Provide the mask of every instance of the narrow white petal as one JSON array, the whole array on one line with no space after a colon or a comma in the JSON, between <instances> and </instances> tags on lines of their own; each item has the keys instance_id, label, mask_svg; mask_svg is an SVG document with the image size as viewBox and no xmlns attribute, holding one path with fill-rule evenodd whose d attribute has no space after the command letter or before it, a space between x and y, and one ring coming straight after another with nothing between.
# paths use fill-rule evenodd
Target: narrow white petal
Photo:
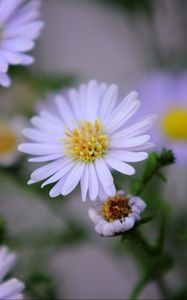
<instances>
[{"instance_id":1,"label":"narrow white petal","mask_svg":"<svg viewBox=\"0 0 187 300\"><path fill-rule=\"evenodd\" d=\"M34 46L34 42L29 40L20 38L15 38L17 39L9 40L5 40L0 43L2 43L1 47L3 48L1 49L6 49L10 50L14 52L15 51L21 52L23 51L27 51L31 50Z\"/></svg>"},{"instance_id":2,"label":"narrow white petal","mask_svg":"<svg viewBox=\"0 0 187 300\"><path fill-rule=\"evenodd\" d=\"M148 116L142 120L141 120L133 125L132 125L121 131L118 131L112 134L112 138L117 140L118 139L126 139L130 137L134 137L135 136L144 134L152 127L154 123L157 118L157 116L155 115L150 115L152 116Z\"/></svg>"},{"instance_id":3,"label":"narrow white petal","mask_svg":"<svg viewBox=\"0 0 187 300\"><path fill-rule=\"evenodd\" d=\"M63 154L63 148L61 144L56 144L42 143L25 143L18 146L18 150L25 153L35 155L44 155L48 154L61 153Z\"/></svg>"},{"instance_id":4,"label":"narrow white petal","mask_svg":"<svg viewBox=\"0 0 187 300\"><path fill-rule=\"evenodd\" d=\"M62 157L62 154L60 153L58 154L53 154L42 156L29 158L28 161L31 162L43 162L55 160Z\"/></svg>"},{"instance_id":5,"label":"narrow white petal","mask_svg":"<svg viewBox=\"0 0 187 300\"><path fill-rule=\"evenodd\" d=\"M48 164L41 167L32 172L31 177L31 179L35 181L35 182L40 181L44 179L49 177L61 169L61 163L65 162L64 161L64 159L62 158L60 159L59 159L49 163Z\"/></svg>"},{"instance_id":6,"label":"narrow white petal","mask_svg":"<svg viewBox=\"0 0 187 300\"><path fill-rule=\"evenodd\" d=\"M59 196L61 193L62 185L63 187L64 178L61 178L54 186L50 191L49 193L50 197L54 198L55 197Z\"/></svg>"},{"instance_id":7,"label":"narrow white petal","mask_svg":"<svg viewBox=\"0 0 187 300\"><path fill-rule=\"evenodd\" d=\"M105 162L102 158L98 158L100 159L96 159L95 164L96 169L98 177L102 185L105 192L108 196L114 196L116 191L115 188L113 181L113 178L109 169Z\"/></svg>"},{"instance_id":8,"label":"narrow white petal","mask_svg":"<svg viewBox=\"0 0 187 300\"><path fill-rule=\"evenodd\" d=\"M60 138L58 134L53 134L53 135L49 133L48 134L41 131L41 130L30 128L25 128L22 132L25 137L33 141L38 142L55 142L59 141Z\"/></svg>"},{"instance_id":9,"label":"narrow white petal","mask_svg":"<svg viewBox=\"0 0 187 300\"><path fill-rule=\"evenodd\" d=\"M0 53L0 72L4 73L7 72L8 68L8 64L6 58L3 57L2 53Z\"/></svg>"},{"instance_id":10,"label":"narrow white petal","mask_svg":"<svg viewBox=\"0 0 187 300\"><path fill-rule=\"evenodd\" d=\"M89 208L88 210L88 214L90 218L93 222L95 224L96 224L96 220L98 216L98 214L96 210L92 208Z\"/></svg>"},{"instance_id":11,"label":"narrow white petal","mask_svg":"<svg viewBox=\"0 0 187 300\"><path fill-rule=\"evenodd\" d=\"M143 135L141 136L135 137L124 140L121 140L111 139L110 143L110 147L113 148L122 148L126 149L134 147L140 146L146 143L150 140L150 136L148 135Z\"/></svg>"},{"instance_id":12,"label":"narrow white petal","mask_svg":"<svg viewBox=\"0 0 187 300\"><path fill-rule=\"evenodd\" d=\"M134 219L130 217L126 217L122 225L122 231L126 231L131 229L134 225Z\"/></svg>"},{"instance_id":13,"label":"narrow white petal","mask_svg":"<svg viewBox=\"0 0 187 300\"><path fill-rule=\"evenodd\" d=\"M113 116L106 126L106 130L111 133L123 126L130 118L131 118L132 114L133 116L140 106L140 101L136 100L128 104L127 105L126 100L124 103L122 102L123 105L119 105L113 113Z\"/></svg>"},{"instance_id":14,"label":"narrow white petal","mask_svg":"<svg viewBox=\"0 0 187 300\"><path fill-rule=\"evenodd\" d=\"M98 194L98 180L95 168L93 164L91 164L93 163L89 164L88 168L89 172L89 195L91 200L95 200L97 198Z\"/></svg>"},{"instance_id":15,"label":"narrow white petal","mask_svg":"<svg viewBox=\"0 0 187 300\"><path fill-rule=\"evenodd\" d=\"M118 93L118 86L117 86L113 84L112 85L108 87L107 91L105 93L104 97L101 102L101 105L99 111L99 115L100 117L104 122L106 125L108 118L110 115L115 105L117 99ZM103 87L106 88L106 86Z\"/></svg>"},{"instance_id":16,"label":"narrow white petal","mask_svg":"<svg viewBox=\"0 0 187 300\"><path fill-rule=\"evenodd\" d=\"M61 194L65 196L66 195L73 191L73 190L77 185L79 182L81 177L84 170L84 164L82 163L77 163L74 167L68 174L66 178L64 179L64 183L62 188L61 190Z\"/></svg>"},{"instance_id":17,"label":"narrow white petal","mask_svg":"<svg viewBox=\"0 0 187 300\"><path fill-rule=\"evenodd\" d=\"M97 116L98 106L98 85L96 81L94 80L93 80L89 82L87 87L86 104L86 117L87 121L92 122L94 122Z\"/></svg>"},{"instance_id":18,"label":"narrow white petal","mask_svg":"<svg viewBox=\"0 0 187 300\"><path fill-rule=\"evenodd\" d=\"M9 87L11 83L11 81L8 75L5 73L0 72L0 85L2 85L4 87Z\"/></svg>"},{"instance_id":19,"label":"narrow white petal","mask_svg":"<svg viewBox=\"0 0 187 300\"><path fill-rule=\"evenodd\" d=\"M55 101L60 114L63 121L64 121L65 125L72 129L76 126L75 119L75 118L72 111L71 110L66 101L62 95L58 95L55 97Z\"/></svg>"},{"instance_id":20,"label":"narrow white petal","mask_svg":"<svg viewBox=\"0 0 187 300\"><path fill-rule=\"evenodd\" d=\"M85 202L86 200L87 194L89 183L89 174L88 165L85 165L84 171L81 178L80 182L81 190L82 201Z\"/></svg>"},{"instance_id":21,"label":"narrow white petal","mask_svg":"<svg viewBox=\"0 0 187 300\"><path fill-rule=\"evenodd\" d=\"M135 173L135 169L131 166L128 164L116 159L109 157L111 158L106 158L106 161L110 167L126 175L129 175L130 176L134 174Z\"/></svg>"},{"instance_id":22,"label":"narrow white petal","mask_svg":"<svg viewBox=\"0 0 187 300\"><path fill-rule=\"evenodd\" d=\"M111 150L107 156L108 158L112 157L125 162L138 162L147 159L148 155L146 152L137 152L139 153L129 151L115 150L112 151Z\"/></svg>"},{"instance_id":23,"label":"narrow white petal","mask_svg":"<svg viewBox=\"0 0 187 300\"><path fill-rule=\"evenodd\" d=\"M105 236L113 236L114 235L114 231L113 228L112 223L106 223L102 228L102 235Z\"/></svg>"},{"instance_id":24,"label":"narrow white petal","mask_svg":"<svg viewBox=\"0 0 187 300\"><path fill-rule=\"evenodd\" d=\"M83 117L81 111L79 97L78 93L76 89L70 89L70 90L68 94L71 105L71 107L74 113L74 115L77 121L79 121L84 118Z\"/></svg>"},{"instance_id":25,"label":"narrow white petal","mask_svg":"<svg viewBox=\"0 0 187 300\"><path fill-rule=\"evenodd\" d=\"M61 178L65 176L73 167L74 166L74 162L73 162L68 158L65 157L63 161L61 163L61 169L55 173L55 174L42 184L42 188L47 185L53 183L57 181Z\"/></svg>"},{"instance_id":26,"label":"narrow white petal","mask_svg":"<svg viewBox=\"0 0 187 300\"><path fill-rule=\"evenodd\" d=\"M1 0L0 5L0 22L3 23L6 19L10 17L11 15L16 9L23 1L24 0Z\"/></svg>"},{"instance_id":27,"label":"narrow white petal","mask_svg":"<svg viewBox=\"0 0 187 300\"><path fill-rule=\"evenodd\" d=\"M16 279L13 278L5 282L0 285L0 299L5 299L9 297L10 298L14 299L14 295L16 295L21 292L24 288L24 284L20 281Z\"/></svg>"}]
</instances>

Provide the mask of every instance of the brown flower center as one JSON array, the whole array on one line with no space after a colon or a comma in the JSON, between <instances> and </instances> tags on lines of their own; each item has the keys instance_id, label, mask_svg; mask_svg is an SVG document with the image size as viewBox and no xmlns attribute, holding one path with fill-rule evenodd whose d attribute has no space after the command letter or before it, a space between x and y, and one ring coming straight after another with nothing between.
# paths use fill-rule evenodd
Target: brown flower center
<instances>
[{"instance_id":1,"label":"brown flower center","mask_svg":"<svg viewBox=\"0 0 187 300\"><path fill-rule=\"evenodd\" d=\"M121 220L126 217L128 216L131 211L131 209L129 205L129 200L127 197L117 194L119 195L113 196L115 197L110 197L102 204L101 209L101 213L102 215L107 221L112 222L116 220Z\"/></svg>"}]
</instances>

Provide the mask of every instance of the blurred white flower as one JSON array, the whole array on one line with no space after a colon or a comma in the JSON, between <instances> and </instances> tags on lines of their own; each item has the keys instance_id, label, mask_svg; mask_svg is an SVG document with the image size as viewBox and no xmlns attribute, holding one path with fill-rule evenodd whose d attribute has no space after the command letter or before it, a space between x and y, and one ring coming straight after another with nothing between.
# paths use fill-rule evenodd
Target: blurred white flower
<instances>
[{"instance_id":1,"label":"blurred white flower","mask_svg":"<svg viewBox=\"0 0 187 300\"><path fill-rule=\"evenodd\" d=\"M141 113L142 115L149 114L152 109L155 113L159 115L159 121L153 129L152 134L158 148L166 147L173 150L178 162L182 165L187 162L187 72L179 72L163 71L155 70L147 75L140 81L139 86L139 91L142 98L146 102Z\"/></svg>"},{"instance_id":2,"label":"blurred white flower","mask_svg":"<svg viewBox=\"0 0 187 300\"><path fill-rule=\"evenodd\" d=\"M104 200L99 200L99 199L95 201L96 207L94 208L90 208L88 212L91 219L95 225L95 229L100 235L105 236L112 236L121 232L124 232L132 228L136 222L140 220L140 214L145 210L146 206L145 202L138 197L127 195L126 196L124 192L120 191L113 197L110 197Z\"/></svg>"},{"instance_id":3,"label":"blurred white flower","mask_svg":"<svg viewBox=\"0 0 187 300\"><path fill-rule=\"evenodd\" d=\"M0 166L8 166L14 164L17 160L21 154L17 151L17 147L20 142L21 142L23 138L21 133L23 128L25 127L27 123L26 119L20 116L18 117L14 117L14 118L10 120L0 119Z\"/></svg>"},{"instance_id":4,"label":"blurred white flower","mask_svg":"<svg viewBox=\"0 0 187 300\"><path fill-rule=\"evenodd\" d=\"M13 253L9 252L9 251L6 247L2 246L1 248L0 246L0 300L5 300L12 299L16 300L19 299L23 299L22 290L23 292L24 287L24 283L15 278L9 279L3 282L2 281L4 277L5 277L15 264L16 260L16 255Z\"/></svg>"},{"instance_id":5,"label":"blurred white flower","mask_svg":"<svg viewBox=\"0 0 187 300\"><path fill-rule=\"evenodd\" d=\"M0 0L0 38L1 42L0 47L0 84L5 87L9 86L11 81L7 73L9 65L29 65L33 63L33 57L24 53L30 50L34 47L36 38L38 37L43 26L43 22L38 20L39 14L39 10L40 0L32 0L28 1L22 0Z\"/></svg>"},{"instance_id":6,"label":"blurred white flower","mask_svg":"<svg viewBox=\"0 0 187 300\"><path fill-rule=\"evenodd\" d=\"M42 187L52 183L57 182L50 192L50 197L55 197L61 194L65 196L74 190L80 180L82 199L85 202L88 189L90 199L93 200L100 197L114 196L116 192L110 168L127 175L134 175L135 169L126 162L138 162L146 159L148 155L145 151L154 145L148 142L151 136L145 134L152 126L155 119L154 115L149 116L131 126L125 126L127 122L140 106L140 102L137 98L138 94L132 91L119 105L116 104L118 93L118 87L113 84L109 86L105 83L98 84L95 80L88 83L80 85L78 90L72 89L64 95L58 95L54 97L55 102L54 109L49 108L40 112L40 116L35 116L30 120L34 128L27 128L23 132L26 137L33 141L32 143L26 143L19 146L19 150L26 153L38 156L28 160L32 162L42 162L53 161L39 168L31 174L31 180L27 183L31 184L49 178L42 185Z\"/></svg>"}]
</instances>

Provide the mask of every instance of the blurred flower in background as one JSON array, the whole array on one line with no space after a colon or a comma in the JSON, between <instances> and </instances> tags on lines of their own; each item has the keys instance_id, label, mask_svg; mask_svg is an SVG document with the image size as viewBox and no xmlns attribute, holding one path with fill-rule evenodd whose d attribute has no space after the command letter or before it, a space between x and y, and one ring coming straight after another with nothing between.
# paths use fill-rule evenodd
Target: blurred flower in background
<instances>
[{"instance_id":1,"label":"blurred flower in background","mask_svg":"<svg viewBox=\"0 0 187 300\"><path fill-rule=\"evenodd\" d=\"M141 98L145 101L144 109L145 109L143 113L151 112L149 110L153 111L157 113L159 117L159 119L156 125L153 129L154 139L159 149L165 146L173 150L177 158L177 162L187 163L187 72L156 71L147 75L141 82L138 89L140 93Z\"/></svg>"},{"instance_id":2,"label":"blurred flower in background","mask_svg":"<svg viewBox=\"0 0 187 300\"><path fill-rule=\"evenodd\" d=\"M19 159L20 155L21 154L17 151L17 147L19 143L23 140L22 133L22 129L26 126L27 122L26 118L21 116L17 116L13 118L8 120L9 119L0 119L0 165L3 166L9 166L15 163Z\"/></svg>"},{"instance_id":3,"label":"blurred flower in background","mask_svg":"<svg viewBox=\"0 0 187 300\"><path fill-rule=\"evenodd\" d=\"M22 292L24 288L24 283L19 280L15 278L8 279L4 282L2 282L3 278L7 275L15 264L16 260L16 255L13 253L9 252L9 251L6 247L2 246L0 248L0 300L5 300L12 299L16 300L23 299L23 297Z\"/></svg>"},{"instance_id":4,"label":"blurred flower in background","mask_svg":"<svg viewBox=\"0 0 187 300\"><path fill-rule=\"evenodd\" d=\"M38 20L39 15L39 11L40 1L38 0L37 1L33 0L27 2L23 0L2 0L0 3L0 35L1 39L0 50L0 84L5 87L9 86L11 82L9 77L7 73L9 65L28 65L32 64L34 60L33 57L24 53L34 48L35 43L34 42L39 35L41 30L43 26L43 22Z\"/></svg>"}]
</instances>

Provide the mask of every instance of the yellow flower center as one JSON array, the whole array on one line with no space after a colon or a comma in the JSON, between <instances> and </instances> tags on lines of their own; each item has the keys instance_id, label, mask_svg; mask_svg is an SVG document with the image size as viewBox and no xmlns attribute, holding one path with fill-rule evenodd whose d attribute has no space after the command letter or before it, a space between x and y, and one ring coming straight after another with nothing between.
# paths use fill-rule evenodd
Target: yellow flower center
<instances>
[{"instance_id":1,"label":"yellow flower center","mask_svg":"<svg viewBox=\"0 0 187 300\"><path fill-rule=\"evenodd\" d=\"M112 222L116 220L121 220L126 217L128 216L131 211L131 209L129 205L129 199L126 197L122 195L117 195L113 197L110 197L102 204L101 209L101 213L104 218L105 219L109 222Z\"/></svg>"},{"instance_id":2,"label":"yellow flower center","mask_svg":"<svg viewBox=\"0 0 187 300\"><path fill-rule=\"evenodd\" d=\"M73 158L84 162L87 163L95 161L96 158L103 157L108 147L108 137L104 132L102 125L99 119L97 119L94 124L90 123L91 122L83 121L79 122L79 124L78 128L75 128L70 131L66 131L65 133L66 137L64 140L65 148L65 153Z\"/></svg>"},{"instance_id":3,"label":"yellow flower center","mask_svg":"<svg viewBox=\"0 0 187 300\"><path fill-rule=\"evenodd\" d=\"M11 129L4 125L0 125L0 154L6 154L6 153L11 151L16 148L17 142L17 138L13 131Z\"/></svg>"},{"instance_id":4,"label":"yellow flower center","mask_svg":"<svg viewBox=\"0 0 187 300\"><path fill-rule=\"evenodd\" d=\"M187 108L183 108L177 107L176 108L169 110L165 115L162 121L162 127L166 135L170 138L176 140L180 140L187 141Z\"/></svg>"}]
</instances>

